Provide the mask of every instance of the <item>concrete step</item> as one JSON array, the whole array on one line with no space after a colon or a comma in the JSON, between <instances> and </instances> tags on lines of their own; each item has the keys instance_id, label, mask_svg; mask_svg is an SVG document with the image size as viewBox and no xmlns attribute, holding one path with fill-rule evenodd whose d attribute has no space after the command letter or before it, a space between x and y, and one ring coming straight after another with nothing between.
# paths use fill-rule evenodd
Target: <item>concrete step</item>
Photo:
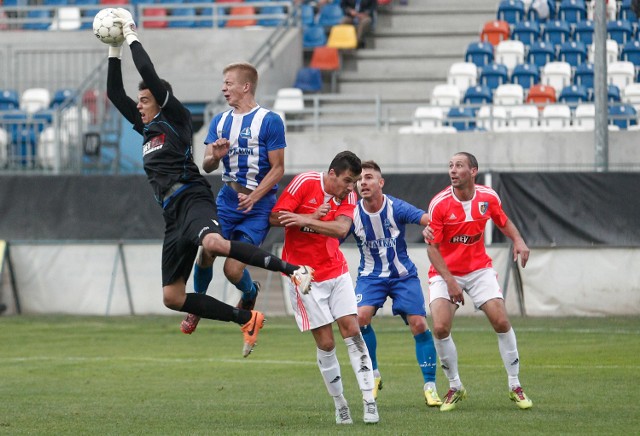
<instances>
[{"instance_id":1,"label":"concrete step","mask_svg":"<svg viewBox=\"0 0 640 436\"><path fill-rule=\"evenodd\" d=\"M459 33L445 33L425 32L419 33L415 31L409 32L402 32L395 30L385 30L383 31L377 31L374 37L368 40L367 48L359 51L365 53L371 50L375 51L380 50L391 52L401 52L405 51L418 52L426 54L441 55L455 55L463 56L469 43L480 39L475 32Z\"/></svg>"},{"instance_id":2,"label":"concrete step","mask_svg":"<svg viewBox=\"0 0 640 436\"><path fill-rule=\"evenodd\" d=\"M393 78L386 80L367 81L357 80L347 80L339 82L339 92L344 95L363 95L370 96L379 95L383 102L392 103L397 103L414 102L422 104L427 103L430 99L432 90L434 86L441 83L445 83L445 79L431 79L415 77L416 78L406 78L400 81Z\"/></svg>"},{"instance_id":3,"label":"concrete step","mask_svg":"<svg viewBox=\"0 0 640 436\"><path fill-rule=\"evenodd\" d=\"M391 76L396 80L402 80L415 77L420 78L429 78L438 79L446 76L451 64L462 59L457 56L431 56L420 54L405 53L386 56L384 52L379 55L370 57L358 56L355 71L348 70L341 72L339 77L341 82L347 80L368 80L379 79L386 80Z\"/></svg>"},{"instance_id":4,"label":"concrete step","mask_svg":"<svg viewBox=\"0 0 640 436\"><path fill-rule=\"evenodd\" d=\"M495 12L491 13L486 11L454 11L432 12L416 9L412 10L404 10L400 12L393 11L392 13L379 15L376 29L381 28L410 29L427 29L432 32L445 31L474 32L479 35L482 25L487 21L495 19Z\"/></svg>"}]
</instances>

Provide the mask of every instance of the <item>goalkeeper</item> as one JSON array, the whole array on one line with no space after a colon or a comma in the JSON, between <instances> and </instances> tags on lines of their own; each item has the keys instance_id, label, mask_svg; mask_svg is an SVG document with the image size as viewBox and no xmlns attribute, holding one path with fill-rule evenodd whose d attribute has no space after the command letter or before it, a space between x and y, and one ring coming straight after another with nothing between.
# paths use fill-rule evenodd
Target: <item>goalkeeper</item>
<instances>
[{"instance_id":1,"label":"goalkeeper","mask_svg":"<svg viewBox=\"0 0 640 436\"><path fill-rule=\"evenodd\" d=\"M117 8L115 22L122 25L124 37L130 48L134 63L142 78L138 88L137 103L126 95L123 85L121 67L122 46L109 46L107 93L114 105L143 137L142 149L144 168L158 204L162 207L165 225L162 259L162 280L164 305L171 309L194 314L204 318L240 324L244 337L243 356L247 357L255 345L258 333L264 322L264 315L258 311L235 308L205 294L186 293L186 285L199 245L211 256L224 256L236 259L246 264L284 273L291 277L292 281L303 290L309 287L313 272L311 268L289 264L254 245L225 239L221 236L216 216L215 200L209 184L201 174L192 157L192 141L193 129L190 111L173 95L171 85L157 75L154 66L139 40L132 16L126 9Z\"/></svg>"}]
</instances>

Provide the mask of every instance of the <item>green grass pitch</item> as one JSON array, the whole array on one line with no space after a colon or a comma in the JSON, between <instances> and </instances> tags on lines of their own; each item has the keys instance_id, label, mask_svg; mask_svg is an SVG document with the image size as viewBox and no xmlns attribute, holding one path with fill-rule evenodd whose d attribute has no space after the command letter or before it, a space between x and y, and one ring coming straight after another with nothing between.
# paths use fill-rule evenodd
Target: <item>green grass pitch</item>
<instances>
[{"instance_id":1,"label":"green grass pitch","mask_svg":"<svg viewBox=\"0 0 640 436\"><path fill-rule=\"evenodd\" d=\"M184 435L213 434L261 435L390 434L397 435L440 434L639 434L640 408L636 403L640 374L640 317L572 318L513 318L521 359L521 380L535 407L521 412L508 398L506 375L497 349L497 339L484 317L456 318L453 335L458 347L461 377L470 396L449 414L425 407L422 395L422 379L415 360L413 338L400 319L385 317L373 321L378 335L378 354L384 385L378 400L381 422L377 425L363 424L361 398L342 340L336 347L341 364L346 396L350 403L355 424L339 427L334 424L333 403L327 393L315 362L315 347L310 333L300 334L292 317L270 317L251 356L242 359L242 337L237 325L203 320L192 337L179 332L179 316L129 317L0 316L0 434ZM439 368L437 386L442 396L449 386Z\"/></svg>"}]
</instances>

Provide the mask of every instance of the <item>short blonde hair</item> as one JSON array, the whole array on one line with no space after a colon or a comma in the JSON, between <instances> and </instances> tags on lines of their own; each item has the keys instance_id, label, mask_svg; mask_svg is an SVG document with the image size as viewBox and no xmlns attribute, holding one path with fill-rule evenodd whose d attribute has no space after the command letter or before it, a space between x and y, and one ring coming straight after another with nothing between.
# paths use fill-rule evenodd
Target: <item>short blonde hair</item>
<instances>
[{"instance_id":1,"label":"short blonde hair","mask_svg":"<svg viewBox=\"0 0 640 436\"><path fill-rule=\"evenodd\" d=\"M230 71L238 71L240 74L242 80L251 84L251 92L254 96L257 90L258 80L258 73L256 68L251 64L247 62L236 62L228 65L223 69L223 75Z\"/></svg>"}]
</instances>

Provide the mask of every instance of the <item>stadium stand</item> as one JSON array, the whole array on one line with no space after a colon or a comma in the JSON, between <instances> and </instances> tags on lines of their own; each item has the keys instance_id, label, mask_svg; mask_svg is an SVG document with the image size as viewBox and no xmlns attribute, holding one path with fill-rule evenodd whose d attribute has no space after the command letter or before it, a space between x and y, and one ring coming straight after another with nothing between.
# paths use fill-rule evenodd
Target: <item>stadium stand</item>
<instances>
[{"instance_id":1,"label":"stadium stand","mask_svg":"<svg viewBox=\"0 0 640 436\"><path fill-rule=\"evenodd\" d=\"M521 85L508 83L499 86L494 92L493 101L494 105L519 105L523 104L524 100L524 90Z\"/></svg>"},{"instance_id":2,"label":"stadium stand","mask_svg":"<svg viewBox=\"0 0 640 436\"><path fill-rule=\"evenodd\" d=\"M615 40L607 39L606 42L606 56L608 64L610 64L618 60L618 53L619 51L618 44ZM594 64L594 52L595 48L594 44L588 45L588 61Z\"/></svg>"},{"instance_id":3,"label":"stadium stand","mask_svg":"<svg viewBox=\"0 0 640 436\"><path fill-rule=\"evenodd\" d=\"M509 39L510 33L510 28L509 24L505 21L499 20L493 20L484 24L481 33L480 38L482 42L487 42L495 46L502 41Z\"/></svg>"},{"instance_id":4,"label":"stadium stand","mask_svg":"<svg viewBox=\"0 0 640 436\"><path fill-rule=\"evenodd\" d=\"M577 130L594 130L595 126L595 105L591 103L587 103L585 104L580 104L576 107L573 122L574 120L574 128Z\"/></svg>"},{"instance_id":5,"label":"stadium stand","mask_svg":"<svg viewBox=\"0 0 640 436\"><path fill-rule=\"evenodd\" d=\"M587 50L586 46L582 42L576 41L569 41L562 44L559 49L558 54L558 60L560 61L569 63L574 68L583 63L587 61Z\"/></svg>"},{"instance_id":6,"label":"stadium stand","mask_svg":"<svg viewBox=\"0 0 640 436\"><path fill-rule=\"evenodd\" d=\"M456 85L444 84L439 84L434 87L432 91L431 100L431 104L443 108L442 110L447 110L451 107L460 105L461 101L461 94L459 89Z\"/></svg>"},{"instance_id":7,"label":"stadium stand","mask_svg":"<svg viewBox=\"0 0 640 436\"><path fill-rule=\"evenodd\" d=\"M295 82L293 86L294 88L298 88L305 92L313 93L322 91L323 86L323 82L321 73L319 69L315 68L308 67L304 67L299 69L297 73Z\"/></svg>"},{"instance_id":8,"label":"stadium stand","mask_svg":"<svg viewBox=\"0 0 640 436\"><path fill-rule=\"evenodd\" d=\"M634 82L635 80L636 73L634 64L628 61L617 61L609 64L607 71L607 80L609 84L616 85L620 90L624 90L627 85Z\"/></svg>"},{"instance_id":9,"label":"stadium stand","mask_svg":"<svg viewBox=\"0 0 640 436\"><path fill-rule=\"evenodd\" d=\"M248 5L244 5L242 6L236 6L231 8L228 21L227 20L224 27L240 27L253 26L257 24L257 19L252 17L256 15L256 10L254 6Z\"/></svg>"},{"instance_id":10,"label":"stadium stand","mask_svg":"<svg viewBox=\"0 0 640 436\"><path fill-rule=\"evenodd\" d=\"M626 20L617 20L615 21L609 21L607 24L607 29L608 37L613 40L617 42L619 46L625 44L633 39L635 31L632 23Z\"/></svg>"},{"instance_id":11,"label":"stadium stand","mask_svg":"<svg viewBox=\"0 0 640 436\"><path fill-rule=\"evenodd\" d=\"M495 48L495 62L498 64L502 64L506 66L509 74L514 70L515 66L524 62L525 52L525 46L521 41L513 40L507 40L499 43ZM586 56L586 49L585 51L585 58Z\"/></svg>"},{"instance_id":12,"label":"stadium stand","mask_svg":"<svg viewBox=\"0 0 640 436\"><path fill-rule=\"evenodd\" d=\"M560 130L569 129L571 126L571 118L572 118L570 106L565 104L556 104L554 105L548 105L544 107L540 123L542 128L546 130Z\"/></svg>"},{"instance_id":13,"label":"stadium stand","mask_svg":"<svg viewBox=\"0 0 640 436\"><path fill-rule=\"evenodd\" d=\"M636 69L640 68L640 41L636 40L627 42L623 47L621 51L620 60L632 62L635 65Z\"/></svg>"},{"instance_id":14,"label":"stadium stand","mask_svg":"<svg viewBox=\"0 0 640 436\"><path fill-rule=\"evenodd\" d=\"M534 64L520 64L515 67L513 72L511 78L512 83L522 86L524 90L528 91L530 87L540 82L540 73L538 67Z\"/></svg>"},{"instance_id":15,"label":"stadium stand","mask_svg":"<svg viewBox=\"0 0 640 436\"><path fill-rule=\"evenodd\" d=\"M520 0L504 0L499 3L497 14L497 19L500 20L505 21L511 25L514 25L523 20L526 16L526 12L524 3Z\"/></svg>"},{"instance_id":16,"label":"stadium stand","mask_svg":"<svg viewBox=\"0 0 640 436\"><path fill-rule=\"evenodd\" d=\"M558 11L558 15L560 19L572 24L582 21L587 19L587 10L585 2L582 0L562 0L559 7Z\"/></svg>"},{"instance_id":17,"label":"stadium stand","mask_svg":"<svg viewBox=\"0 0 640 436\"><path fill-rule=\"evenodd\" d=\"M519 21L514 27L512 35L513 39L520 41L528 47L539 40L542 32L540 25L537 21Z\"/></svg>"},{"instance_id":18,"label":"stadium stand","mask_svg":"<svg viewBox=\"0 0 640 436\"><path fill-rule=\"evenodd\" d=\"M544 28L543 36L543 40L556 46L564 43L570 40L571 36L571 28L568 22L558 20L547 22Z\"/></svg>"},{"instance_id":19,"label":"stadium stand","mask_svg":"<svg viewBox=\"0 0 640 436\"><path fill-rule=\"evenodd\" d=\"M489 131L507 131L507 120L508 116L505 107L494 105L482 105L476 114L477 122L476 124L479 129L483 129Z\"/></svg>"},{"instance_id":20,"label":"stadium stand","mask_svg":"<svg viewBox=\"0 0 640 436\"><path fill-rule=\"evenodd\" d=\"M534 105L519 105L511 108L508 121L509 125L509 130L518 132L523 131L539 130L539 114L538 108Z\"/></svg>"},{"instance_id":21,"label":"stadium stand","mask_svg":"<svg viewBox=\"0 0 640 436\"><path fill-rule=\"evenodd\" d=\"M502 64L494 63L490 65L485 67L481 70L479 83L488 87L492 91L499 86L508 82L508 70L506 66Z\"/></svg>"},{"instance_id":22,"label":"stadium stand","mask_svg":"<svg viewBox=\"0 0 640 436\"><path fill-rule=\"evenodd\" d=\"M628 104L624 104L620 105L609 105L609 124L616 126L620 129L627 129L633 126L637 126L637 114L635 109L632 105Z\"/></svg>"},{"instance_id":23,"label":"stadium stand","mask_svg":"<svg viewBox=\"0 0 640 436\"><path fill-rule=\"evenodd\" d=\"M447 81L448 84L457 86L462 94L468 88L477 84L478 68L474 63L468 62L457 62L452 64L448 72Z\"/></svg>"},{"instance_id":24,"label":"stadium stand","mask_svg":"<svg viewBox=\"0 0 640 436\"><path fill-rule=\"evenodd\" d=\"M571 83L572 72L571 65L566 62L554 61L546 64L543 68L541 76L541 84L554 88L558 96L564 87L569 86Z\"/></svg>"},{"instance_id":25,"label":"stadium stand","mask_svg":"<svg viewBox=\"0 0 640 436\"><path fill-rule=\"evenodd\" d=\"M475 114L472 108L466 107L457 106L449 109L447 115L447 119L446 123L456 129L456 131L466 131L475 130L476 125Z\"/></svg>"},{"instance_id":26,"label":"stadium stand","mask_svg":"<svg viewBox=\"0 0 640 436\"><path fill-rule=\"evenodd\" d=\"M575 24L574 31L574 39L585 44L585 45L589 45L593 43L594 28L594 24L592 20L585 20L579 22Z\"/></svg>"},{"instance_id":27,"label":"stadium stand","mask_svg":"<svg viewBox=\"0 0 640 436\"><path fill-rule=\"evenodd\" d=\"M546 64L555 60L555 52L553 44L543 41L533 42L528 51L528 56L527 58L528 62L533 64L540 68L541 68Z\"/></svg>"},{"instance_id":28,"label":"stadium stand","mask_svg":"<svg viewBox=\"0 0 640 436\"><path fill-rule=\"evenodd\" d=\"M478 106L491 103L493 102L493 97L492 90L488 86L484 85L477 85L477 86L468 88L464 95L463 101L465 104L476 105Z\"/></svg>"},{"instance_id":29,"label":"stadium stand","mask_svg":"<svg viewBox=\"0 0 640 436\"><path fill-rule=\"evenodd\" d=\"M465 61L474 63L478 68L481 68L492 63L494 55L493 45L489 43L483 42L471 42L467 47L465 57Z\"/></svg>"},{"instance_id":30,"label":"stadium stand","mask_svg":"<svg viewBox=\"0 0 640 436\"><path fill-rule=\"evenodd\" d=\"M567 104L571 109L575 109L576 106L581 103L585 103L589 101L589 95L588 91L584 86L580 85L571 85L563 88L560 93L558 100L559 102Z\"/></svg>"},{"instance_id":31,"label":"stadium stand","mask_svg":"<svg viewBox=\"0 0 640 436\"><path fill-rule=\"evenodd\" d=\"M22 94L20 100L20 109L32 114L42 109L45 109L49 107L51 100L50 91L45 88L28 88Z\"/></svg>"},{"instance_id":32,"label":"stadium stand","mask_svg":"<svg viewBox=\"0 0 640 436\"><path fill-rule=\"evenodd\" d=\"M529 103L535 103L541 110L547 104L556 102L556 90L552 87L541 84L538 84L531 87L527 95L526 102Z\"/></svg>"}]
</instances>

